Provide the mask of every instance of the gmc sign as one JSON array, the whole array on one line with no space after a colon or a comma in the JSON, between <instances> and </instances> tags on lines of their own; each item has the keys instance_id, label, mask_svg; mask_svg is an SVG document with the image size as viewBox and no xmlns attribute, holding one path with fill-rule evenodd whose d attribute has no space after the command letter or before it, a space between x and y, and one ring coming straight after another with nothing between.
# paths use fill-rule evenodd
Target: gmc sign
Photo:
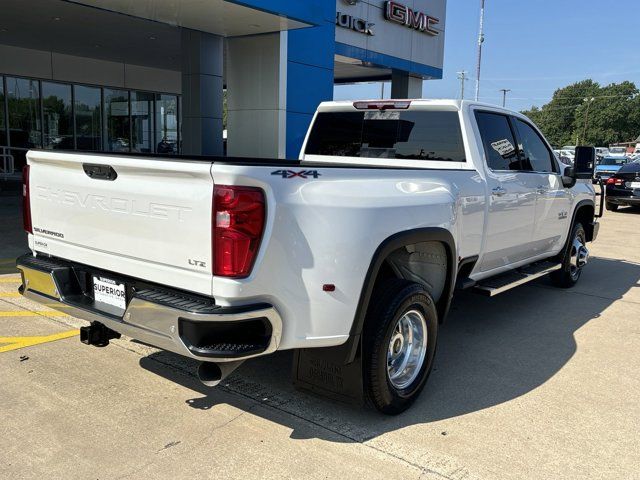
<instances>
[{"instance_id":1,"label":"gmc sign","mask_svg":"<svg viewBox=\"0 0 640 480\"><path fill-rule=\"evenodd\" d=\"M422 12L417 12L407 6L394 1L386 1L384 15L387 20L398 23L433 36L437 36L440 32L434 29L434 25L437 25L440 21L436 18L428 15Z\"/></svg>"}]
</instances>

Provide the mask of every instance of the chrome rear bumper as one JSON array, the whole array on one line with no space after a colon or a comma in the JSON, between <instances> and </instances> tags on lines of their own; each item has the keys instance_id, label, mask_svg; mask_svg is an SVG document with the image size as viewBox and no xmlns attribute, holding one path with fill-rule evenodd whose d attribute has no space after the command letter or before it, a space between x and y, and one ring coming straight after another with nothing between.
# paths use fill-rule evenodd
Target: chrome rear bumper
<instances>
[{"instance_id":1,"label":"chrome rear bumper","mask_svg":"<svg viewBox=\"0 0 640 480\"><path fill-rule=\"evenodd\" d=\"M282 324L281 317L273 306L265 303L232 307L217 307L212 299L167 288L144 285L145 289L131 286L135 279L122 279L131 291L126 311L120 316L96 308L92 298L92 293L83 277L93 272L91 268L62 260L25 255L17 260L17 267L22 275L22 284L19 290L25 297L78 318L103 324L110 329L146 344L199 360L221 362L241 360L268 354L277 350L282 334ZM109 274L118 278L118 274Z\"/></svg>"}]
</instances>

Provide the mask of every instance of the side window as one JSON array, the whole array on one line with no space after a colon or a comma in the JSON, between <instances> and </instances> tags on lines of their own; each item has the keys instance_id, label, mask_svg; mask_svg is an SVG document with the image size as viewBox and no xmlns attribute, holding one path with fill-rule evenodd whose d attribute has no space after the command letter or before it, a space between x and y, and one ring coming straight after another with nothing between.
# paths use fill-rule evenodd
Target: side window
<instances>
[{"instance_id":1,"label":"side window","mask_svg":"<svg viewBox=\"0 0 640 480\"><path fill-rule=\"evenodd\" d=\"M522 170L516 147L516 142L510 126L508 117L504 115L486 112L476 112L476 118L483 144L488 166L493 170Z\"/></svg>"},{"instance_id":2,"label":"side window","mask_svg":"<svg viewBox=\"0 0 640 480\"><path fill-rule=\"evenodd\" d=\"M529 170L537 172L556 172L555 163L552 154L548 149L546 145L538 133L530 125L519 119L514 119L514 124L517 129L520 143L519 148L521 152L524 170Z\"/></svg>"}]
</instances>

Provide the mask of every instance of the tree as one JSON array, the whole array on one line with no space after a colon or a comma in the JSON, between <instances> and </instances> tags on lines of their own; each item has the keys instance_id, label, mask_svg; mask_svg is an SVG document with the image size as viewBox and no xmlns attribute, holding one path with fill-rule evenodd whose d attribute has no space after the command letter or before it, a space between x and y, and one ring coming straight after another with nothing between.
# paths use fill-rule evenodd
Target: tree
<instances>
[{"instance_id":1,"label":"tree","mask_svg":"<svg viewBox=\"0 0 640 480\"><path fill-rule=\"evenodd\" d=\"M555 91L551 101L539 109L535 107L523 113L531 118L543 132L551 144L559 147L563 145L572 144L576 141L575 135L578 125L576 113L579 107L583 105L585 98L592 98L597 96L601 86L592 80L588 79L562 88Z\"/></svg>"},{"instance_id":2,"label":"tree","mask_svg":"<svg viewBox=\"0 0 640 480\"><path fill-rule=\"evenodd\" d=\"M580 139L581 144L597 146L629 141L636 138L640 132L640 124L637 117L638 99L638 90L632 82L625 81L619 84L611 84L601 88L596 96L590 98L576 109L575 114L574 132Z\"/></svg>"},{"instance_id":3,"label":"tree","mask_svg":"<svg viewBox=\"0 0 640 480\"><path fill-rule=\"evenodd\" d=\"M552 144L559 147L563 145L579 143L585 145L604 146L620 142L632 141L640 135L640 92L633 82L625 81L618 84L613 83L603 87L589 79L556 90L551 101L541 108L535 107L523 112L535 122Z\"/></svg>"}]
</instances>

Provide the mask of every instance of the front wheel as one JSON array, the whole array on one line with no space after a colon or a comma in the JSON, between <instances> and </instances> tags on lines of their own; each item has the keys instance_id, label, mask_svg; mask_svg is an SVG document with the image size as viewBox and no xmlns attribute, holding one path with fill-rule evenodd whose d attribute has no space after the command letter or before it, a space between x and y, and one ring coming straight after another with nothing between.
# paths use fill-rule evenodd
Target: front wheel
<instances>
[{"instance_id":1,"label":"front wheel","mask_svg":"<svg viewBox=\"0 0 640 480\"><path fill-rule=\"evenodd\" d=\"M586 246L586 234L584 228L581 223L576 223L573 227L569 243L561 257L562 268L552 273L551 278L555 285L562 288L569 288L574 286L578 281L589 258L589 252Z\"/></svg>"},{"instance_id":2,"label":"front wheel","mask_svg":"<svg viewBox=\"0 0 640 480\"><path fill-rule=\"evenodd\" d=\"M438 318L433 299L422 285L400 279L390 279L385 281L375 290L371 307L366 317L363 347L364 383L368 399L382 413L393 415L406 410L415 400L423 389L432 368L436 348L438 328Z\"/></svg>"}]
</instances>

